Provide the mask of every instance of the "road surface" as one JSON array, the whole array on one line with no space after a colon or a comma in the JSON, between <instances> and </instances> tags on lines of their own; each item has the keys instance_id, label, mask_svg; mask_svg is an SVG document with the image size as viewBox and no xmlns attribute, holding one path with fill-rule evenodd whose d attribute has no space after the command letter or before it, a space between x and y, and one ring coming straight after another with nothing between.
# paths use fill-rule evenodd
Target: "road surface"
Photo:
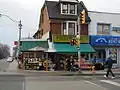
<instances>
[{"instance_id":1,"label":"road surface","mask_svg":"<svg viewBox=\"0 0 120 90\"><path fill-rule=\"evenodd\" d=\"M40 90L38 89L43 90L119 90L120 88L120 79L117 75L117 78L115 79L110 79L112 78L106 79L102 76L52 76L54 77L50 76L39 76L41 77L37 76L36 77L32 76L28 76L24 79L26 79L25 82L25 90Z\"/></svg>"},{"instance_id":2,"label":"road surface","mask_svg":"<svg viewBox=\"0 0 120 90\"><path fill-rule=\"evenodd\" d=\"M120 75L116 76L116 79L111 79L111 77L107 79L106 79L102 76L47 76L39 75L36 73L38 75L33 74L33 75L26 74L22 73L24 74L14 74L12 75L0 74L0 90L120 90ZM9 63L4 60L2 61L0 61L0 68L5 69L9 71L14 71L17 69L17 64L15 60L13 63ZM11 72L7 72L9 73Z\"/></svg>"},{"instance_id":3,"label":"road surface","mask_svg":"<svg viewBox=\"0 0 120 90\"><path fill-rule=\"evenodd\" d=\"M16 60L15 60L12 62L7 62L7 60L6 59L2 59L1 61L0 59L0 71L14 71L18 70L17 65L18 67L18 64Z\"/></svg>"},{"instance_id":4,"label":"road surface","mask_svg":"<svg viewBox=\"0 0 120 90\"><path fill-rule=\"evenodd\" d=\"M0 90L119 90L120 88L120 77L119 79L118 75L116 79L110 79L112 78L106 79L102 77L104 76L42 76L34 75L36 76L26 75L16 75L10 76L4 75L0 75Z\"/></svg>"}]
</instances>

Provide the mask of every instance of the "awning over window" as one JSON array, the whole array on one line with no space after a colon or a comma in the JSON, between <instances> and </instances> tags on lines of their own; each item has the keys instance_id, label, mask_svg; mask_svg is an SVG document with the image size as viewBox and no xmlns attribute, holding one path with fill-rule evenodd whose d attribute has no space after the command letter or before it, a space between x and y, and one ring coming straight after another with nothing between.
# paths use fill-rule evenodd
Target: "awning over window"
<instances>
[{"instance_id":1,"label":"awning over window","mask_svg":"<svg viewBox=\"0 0 120 90\"><path fill-rule=\"evenodd\" d=\"M75 46L71 46L70 44L56 43L54 43L54 48L56 49L56 53L57 52L63 53L61 52L66 53L76 53L77 52L77 48ZM95 52L95 51L90 44L80 44L80 51L84 53L91 53Z\"/></svg>"}]
</instances>

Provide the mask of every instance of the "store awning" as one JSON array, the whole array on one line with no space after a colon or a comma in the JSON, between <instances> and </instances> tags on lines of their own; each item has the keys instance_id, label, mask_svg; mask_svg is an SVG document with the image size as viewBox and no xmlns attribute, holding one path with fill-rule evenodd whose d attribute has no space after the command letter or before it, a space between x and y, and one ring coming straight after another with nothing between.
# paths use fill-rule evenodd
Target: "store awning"
<instances>
[{"instance_id":1,"label":"store awning","mask_svg":"<svg viewBox=\"0 0 120 90\"><path fill-rule=\"evenodd\" d=\"M34 41L36 40L31 41L33 40L29 41L31 40L23 41L21 41L21 44L20 51L43 51L47 49L48 47L48 42L46 41L41 41L38 39L39 40Z\"/></svg>"},{"instance_id":2,"label":"store awning","mask_svg":"<svg viewBox=\"0 0 120 90\"><path fill-rule=\"evenodd\" d=\"M63 53L76 53L77 52L77 48L74 46L70 46L72 45L65 43L67 44L59 43L54 43L54 46L56 50L56 52ZM94 53L95 51L91 45L89 44L80 44L80 52L85 53Z\"/></svg>"}]
</instances>

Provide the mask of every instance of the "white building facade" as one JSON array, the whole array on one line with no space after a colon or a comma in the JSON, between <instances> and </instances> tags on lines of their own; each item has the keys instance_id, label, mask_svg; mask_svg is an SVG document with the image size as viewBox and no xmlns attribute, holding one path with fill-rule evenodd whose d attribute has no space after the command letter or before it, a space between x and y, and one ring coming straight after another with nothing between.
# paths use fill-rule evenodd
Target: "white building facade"
<instances>
[{"instance_id":1,"label":"white building facade","mask_svg":"<svg viewBox=\"0 0 120 90\"><path fill-rule=\"evenodd\" d=\"M88 12L90 19L91 17L91 23L90 21L89 28L90 42L92 46L96 49L96 54L98 58L106 59L109 55L112 55L113 60L115 60L115 62L114 66L116 67L120 67L120 13L110 13L102 12L90 11Z\"/></svg>"}]
</instances>

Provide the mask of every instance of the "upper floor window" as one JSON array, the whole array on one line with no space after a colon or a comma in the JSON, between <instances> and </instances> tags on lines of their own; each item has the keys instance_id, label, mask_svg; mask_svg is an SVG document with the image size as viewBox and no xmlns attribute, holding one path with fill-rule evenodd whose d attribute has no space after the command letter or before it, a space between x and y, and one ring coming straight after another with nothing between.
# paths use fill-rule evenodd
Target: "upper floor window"
<instances>
[{"instance_id":1,"label":"upper floor window","mask_svg":"<svg viewBox=\"0 0 120 90\"><path fill-rule=\"evenodd\" d=\"M75 14L75 5L70 5L70 14Z\"/></svg>"},{"instance_id":2,"label":"upper floor window","mask_svg":"<svg viewBox=\"0 0 120 90\"><path fill-rule=\"evenodd\" d=\"M67 25L65 21L63 24L63 32L62 32L65 36L67 33L67 26L65 25Z\"/></svg>"},{"instance_id":3,"label":"upper floor window","mask_svg":"<svg viewBox=\"0 0 120 90\"><path fill-rule=\"evenodd\" d=\"M73 4L61 4L61 14L68 14L73 15L77 15L77 5Z\"/></svg>"},{"instance_id":4,"label":"upper floor window","mask_svg":"<svg viewBox=\"0 0 120 90\"><path fill-rule=\"evenodd\" d=\"M71 22L69 22L68 25L69 25L68 30L68 35L75 35L75 23Z\"/></svg>"},{"instance_id":5,"label":"upper floor window","mask_svg":"<svg viewBox=\"0 0 120 90\"><path fill-rule=\"evenodd\" d=\"M63 4L62 7L62 13L68 13L68 4Z\"/></svg>"},{"instance_id":6,"label":"upper floor window","mask_svg":"<svg viewBox=\"0 0 120 90\"><path fill-rule=\"evenodd\" d=\"M68 22L64 22L62 25L61 34L66 35L76 35L77 30L77 26L75 21L66 21Z\"/></svg>"},{"instance_id":7,"label":"upper floor window","mask_svg":"<svg viewBox=\"0 0 120 90\"><path fill-rule=\"evenodd\" d=\"M102 35L110 34L110 24L97 24L97 29L98 27L97 34Z\"/></svg>"}]
</instances>

